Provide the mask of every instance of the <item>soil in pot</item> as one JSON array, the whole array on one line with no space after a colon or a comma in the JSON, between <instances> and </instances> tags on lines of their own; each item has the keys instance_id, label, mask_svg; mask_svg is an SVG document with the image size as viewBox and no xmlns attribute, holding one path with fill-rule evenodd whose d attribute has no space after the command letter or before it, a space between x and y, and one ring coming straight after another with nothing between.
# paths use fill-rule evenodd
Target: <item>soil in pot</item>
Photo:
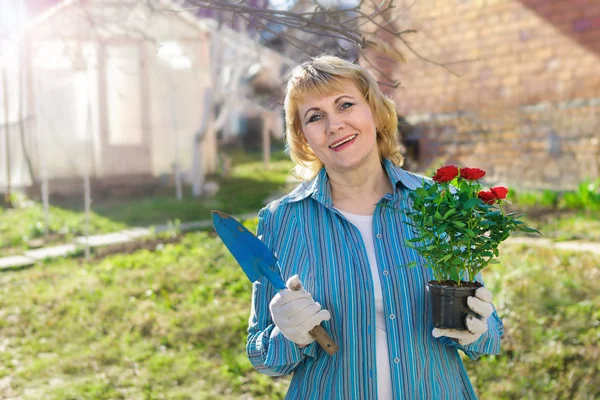
<instances>
[{"instance_id":1,"label":"soil in pot","mask_svg":"<svg viewBox=\"0 0 600 400\"><path fill-rule=\"evenodd\" d=\"M436 328L448 329L467 330L465 323L465 318L469 311L467 300L468 296L474 296L476 289L482 286L479 282L461 282L460 287L453 281L430 281L427 286L432 312L433 323Z\"/></svg>"}]
</instances>

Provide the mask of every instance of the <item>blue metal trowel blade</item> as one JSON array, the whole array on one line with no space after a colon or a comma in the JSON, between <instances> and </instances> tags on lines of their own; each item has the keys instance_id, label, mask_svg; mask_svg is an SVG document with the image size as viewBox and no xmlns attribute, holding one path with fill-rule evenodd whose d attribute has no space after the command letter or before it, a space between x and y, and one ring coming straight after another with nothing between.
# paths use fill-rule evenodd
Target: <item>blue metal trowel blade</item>
<instances>
[{"instance_id":1,"label":"blue metal trowel blade","mask_svg":"<svg viewBox=\"0 0 600 400\"><path fill-rule=\"evenodd\" d=\"M277 264L277 259L266 245L240 223L232 217L222 212L213 210L211 213L214 227L220 238L239 264L248 277L251 282L255 282L264 276L278 290L286 289L286 286L280 276L270 269Z\"/></svg>"}]
</instances>

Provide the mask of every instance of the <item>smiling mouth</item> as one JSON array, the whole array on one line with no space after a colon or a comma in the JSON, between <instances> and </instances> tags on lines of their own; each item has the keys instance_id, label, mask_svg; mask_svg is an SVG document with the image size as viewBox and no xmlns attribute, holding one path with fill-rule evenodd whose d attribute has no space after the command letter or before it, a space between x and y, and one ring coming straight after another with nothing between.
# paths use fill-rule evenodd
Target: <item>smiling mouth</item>
<instances>
[{"instance_id":1,"label":"smiling mouth","mask_svg":"<svg viewBox=\"0 0 600 400\"><path fill-rule=\"evenodd\" d=\"M357 137L357 133L353 135L349 136L344 139L329 146L329 147L333 149L338 147L352 140Z\"/></svg>"}]
</instances>

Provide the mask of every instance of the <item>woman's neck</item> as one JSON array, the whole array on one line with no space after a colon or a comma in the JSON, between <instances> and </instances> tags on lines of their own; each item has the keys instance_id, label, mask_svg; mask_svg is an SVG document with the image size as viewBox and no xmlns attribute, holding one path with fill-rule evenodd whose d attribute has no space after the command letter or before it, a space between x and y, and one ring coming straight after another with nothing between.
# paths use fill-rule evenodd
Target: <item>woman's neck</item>
<instances>
[{"instance_id":1,"label":"woman's neck","mask_svg":"<svg viewBox=\"0 0 600 400\"><path fill-rule=\"evenodd\" d=\"M354 170L341 172L337 171L328 171L328 175L331 186L333 203L335 207L343 211L361 215L372 215L378 201L386 194L392 191L391 185L384 168L381 163L377 163Z\"/></svg>"}]
</instances>

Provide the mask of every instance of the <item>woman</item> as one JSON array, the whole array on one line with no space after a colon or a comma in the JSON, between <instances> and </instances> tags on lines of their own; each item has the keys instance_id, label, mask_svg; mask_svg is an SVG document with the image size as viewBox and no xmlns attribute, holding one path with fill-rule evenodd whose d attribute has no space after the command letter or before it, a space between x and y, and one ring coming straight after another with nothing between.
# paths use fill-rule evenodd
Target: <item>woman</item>
<instances>
[{"instance_id":1,"label":"woman","mask_svg":"<svg viewBox=\"0 0 600 400\"><path fill-rule=\"evenodd\" d=\"M403 215L389 208L406 208L407 194L419 186L423 178L400 169L402 162L396 135L397 119L394 103L382 94L375 80L361 67L333 56L322 56L294 68L288 79L285 102L288 152L298 168L308 172L304 183L289 194L271 203L259 213L258 235L279 259L279 265L273 267L290 286L299 279L303 287L300 291L284 290L278 293L266 281L254 284L247 348L248 357L257 370L272 376L294 373L286 399L472 399L476 397L457 350L461 350L474 360L483 354L498 354L503 327L491 303L491 294L484 287L477 291L477 296L469 298L469 306L482 317L468 319L469 332L433 329L425 285L432 277L429 269L397 267L419 258L416 252L402 245L412 234ZM321 349L308 332L320 322L339 347L339 351L331 357Z\"/></svg>"}]
</instances>

